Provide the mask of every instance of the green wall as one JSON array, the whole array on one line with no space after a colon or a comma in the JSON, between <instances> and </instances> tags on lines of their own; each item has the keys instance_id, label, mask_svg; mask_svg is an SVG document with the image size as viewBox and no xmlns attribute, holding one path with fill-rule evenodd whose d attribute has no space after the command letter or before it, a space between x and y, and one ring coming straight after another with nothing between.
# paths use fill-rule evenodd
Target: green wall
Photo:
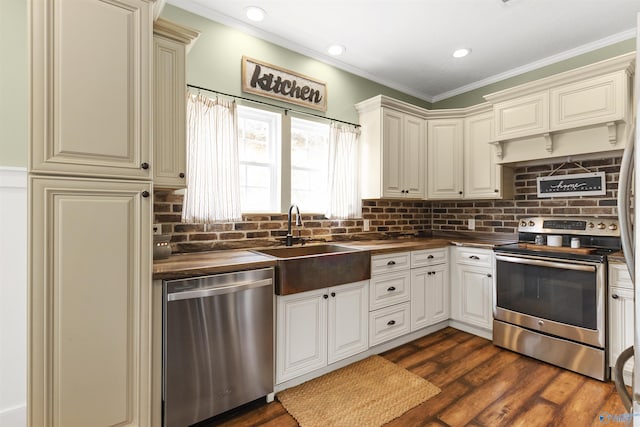
<instances>
[{"instance_id":1,"label":"green wall","mask_svg":"<svg viewBox=\"0 0 640 427\"><path fill-rule=\"evenodd\" d=\"M167 4L163 10L162 17L182 25L201 31L201 35L189 53L187 59L187 83L219 91L318 114L316 110L306 110L302 107L276 101L271 99L243 93L241 89L241 59L243 55L288 69L326 82L328 106L324 116L356 123L359 117L353 104L377 95L382 94L427 108L432 108L430 103L368 80L263 40L246 34L240 31Z\"/></svg>"},{"instance_id":2,"label":"green wall","mask_svg":"<svg viewBox=\"0 0 640 427\"><path fill-rule=\"evenodd\" d=\"M636 41L635 38L620 42L574 57L516 76L437 102L432 105L434 109L460 108L474 105L485 102L483 95L488 94L512 87L546 77L593 63L627 53L635 50Z\"/></svg>"},{"instance_id":3,"label":"green wall","mask_svg":"<svg viewBox=\"0 0 640 427\"><path fill-rule=\"evenodd\" d=\"M0 0L0 51L4 57L0 61L0 166L21 167L27 167L28 125L28 73L27 54L28 50L27 39L27 0Z\"/></svg>"}]
</instances>

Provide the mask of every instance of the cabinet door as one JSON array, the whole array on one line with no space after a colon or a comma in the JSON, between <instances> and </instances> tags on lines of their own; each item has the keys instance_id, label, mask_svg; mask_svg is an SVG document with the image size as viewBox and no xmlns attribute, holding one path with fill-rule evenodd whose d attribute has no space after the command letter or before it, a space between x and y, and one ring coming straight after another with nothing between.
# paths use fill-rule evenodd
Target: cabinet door
<instances>
[{"instance_id":1,"label":"cabinet door","mask_svg":"<svg viewBox=\"0 0 640 427\"><path fill-rule=\"evenodd\" d=\"M327 290L324 289L302 293L277 297L277 325L276 348L276 383L281 383L327 365L327 332L326 309L327 303L325 297Z\"/></svg>"},{"instance_id":2,"label":"cabinet door","mask_svg":"<svg viewBox=\"0 0 640 427\"><path fill-rule=\"evenodd\" d=\"M403 152L403 126L404 114L391 110L383 109L382 126L382 142L383 152L382 157L383 167L383 197L404 197L404 189L403 184L404 174L402 162L404 157Z\"/></svg>"},{"instance_id":3,"label":"cabinet door","mask_svg":"<svg viewBox=\"0 0 640 427\"><path fill-rule=\"evenodd\" d=\"M330 297L328 301L328 364L332 363L368 349L368 298L369 280L340 286L328 289Z\"/></svg>"},{"instance_id":4,"label":"cabinet door","mask_svg":"<svg viewBox=\"0 0 640 427\"><path fill-rule=\"evenodd\" d=\"M403 139L403 188L405 197L418 198L425 198L425 155L426 147L424 123L423 119L409 115L405 115Z\"/></svg>"},{"instance_id":5,"label":"cabinet door","mask_svg":"<svg viewBox=\"0 0 640 427\"><path fill-rule=\"evenodd\" d=\"M464 146L464 198L500 198L500 166L496 164L495 146L488 143L493 139L493 112L472 116L465 119Z\"/></svg>"},{"instance_id":6,"label":"cabinet door","mask_svg":"<svg viewBox=\"0 0 640 427\"><path fill-rule=\"evenodd\" d=\"M429 267L425 267L411 270L411 330L415 331L422 328L449 319L449 276L447 264L442 264Z\"/></svg>"},{"instance_id":7,"label":"cabinet door","mask_svg":"<svg viewBox=\"0 0 640 427\"><path fill-rule=\"evenodd\" d=\"M541 134L549 131L549 95L548 90L534 94L495 104L494 108L496 139L500 140L532 135Z\"/></svg>"},{"instance_id":8,"label":"cabinet door","mask_svg":"<svg viewBox=\"0 0 640 427\"><path fill-rule=\"evenodd\" d=\"M428 149L427 162L428 173L427 184L427 199L457 199L463 197L462 184L463 169L462 171L463 122L461 119L428 120L428 132L427 145Z\"/></svg>"},{"instance_id":9,"label":"cabinet door","mask_svg":"<svg viewBox=\"0 0 640 427\"><path fill-rule=\"evenodd\" d=\"M616 361L621 352L628 347L634 345L634 294L633 290L616 287L611 287L609 294L609 361L611 367L615 366ZM633 359L630 359L625 365L624 371L631 372L633 367Z\"/></svg>"},{"instance_id":10,"label":"cabinet door","mask_svg":"<svg viewBox=\"0 0 640 427\"><path fill-rule=\"evenodd\" d=\"M450 315L450 303L449 276L448 265L444 264L431 267L430 270L432 274L428 283L428 290L429 300L428 309L430 316L430 322L434 324L448 319Z\"/></svg>"},{"instance_id":11,"label":"cabinet door","mask_svg":"<svg viewBox=\"0 0 640 427\"><path fill-rule=\"evenodd\" d=\"M172 188L184 188L186 184L186 110L185 44L159 36L154 36L154 83L153 136L154 146L153 179L155 187Z\"/></svg>"},{"instance_id":12,"label":"cabinet door","mask_svg":"<svg viewBox=\"0 0 640 427\"><path fill-rule=\"evenodd\" d=\"M152 192L150 183L126 181L31 177L30 196L31 213L29 331L30 351L30 386L28 400L30 426L77 426L100 425L145 426L150 424L151 398L150 306L151 298L151 237L150 232L152 205L151 197L143 198L143 192Z\"/></svg>"},{"instance_id":13,"label":"cabinet door","mask_svg":"<svg viewBox=\"0 0 640 427\"><path fill-rule=\"evenodd\" d=\"M456 264L456 277L455 290L453 298L456 298L456 302L453 306L455 309L452 315L454 319L463 322L486 329L492 329L492 298L493 282L491 269L483 267L477 267L461 264Z\"/></svg>"},{"instance_id":14,"label":"cabinet door","mask_svg":"<svg viewBox=\"0 0 640 427\"><path fill-rule=\"evenodd\" d=\"M151 32L152 12L148 1L140 0L35 0L31 3L31 77L32 87L30 103L32 126L29 166L31 171L38 172L146 179L150 177L150 168L142 168L143 163L150 164L150 138Z\"/></svg>"}]
</instances>

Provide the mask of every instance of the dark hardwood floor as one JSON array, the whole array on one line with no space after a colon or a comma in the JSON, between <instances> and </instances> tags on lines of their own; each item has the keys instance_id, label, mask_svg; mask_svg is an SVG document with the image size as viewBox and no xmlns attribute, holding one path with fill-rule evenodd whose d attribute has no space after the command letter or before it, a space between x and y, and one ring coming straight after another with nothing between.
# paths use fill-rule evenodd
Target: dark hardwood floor
<instances>
[{"instance_id":1,"label":"dark hardwood floor","mask_svg":"<svg viewBox=\"0 0 640 427\"><path fill-rule=\"evenodd\" d=\"M600 415L618 415L626 413L611 382L605 383L493 346L490 341L452 328L447 328L382 354L387 359L426 379L441 388L441 393L387 424L388 427L424 426L563 426L577 427L606 425L607 418L601 421ZM276 400L273 404L259 403L219 418L206 426L223 425L228 427L265 426L297 426L296 422ZM617 420L609 419L609 425L625 425Z\"/></svg>"}]
</instances>

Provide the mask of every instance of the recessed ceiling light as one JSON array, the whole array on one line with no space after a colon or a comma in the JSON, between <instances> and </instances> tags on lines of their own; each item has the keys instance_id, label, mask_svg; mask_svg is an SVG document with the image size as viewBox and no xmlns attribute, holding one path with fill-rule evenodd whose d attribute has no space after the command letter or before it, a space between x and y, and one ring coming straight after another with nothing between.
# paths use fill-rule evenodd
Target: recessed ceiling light
<instances>
[{"instance_id":1,"label":"recessed ceiling light","mask_svg":"<svg viewBox=\"0 0 640 427\"><path fill-rule=\"evenodd\" d=\"M461 49L457 49L457 50L453 52L452 56L455 58L461 58L467 56L471 51L472 50L467 48L463 48Z\"/></svg>"},{"instance_id":2,"label":"recessed ceiling light","mask_svg":"<svg viewBox=\"0 0 640 427\"><path fill-rule=\"evenodd\" d=\"M247 18L251 20L252 21L259 22L263 20L266 14L266 12L262 9L258 7L252 6L245 8L245 10Z\"/></svg>"},{"instance_id":3,"label":"recessed ceiling light","mask_svg":"<svg viewBox=\"0 0 640 427\"><path fill-rule=\"evenodd\" d=\"M337 45L332 45L328 47L327 51L330 55L334 56L338 56L342 54L347 50L344 46L335 44Z\"/></svg>"}]
</instances>

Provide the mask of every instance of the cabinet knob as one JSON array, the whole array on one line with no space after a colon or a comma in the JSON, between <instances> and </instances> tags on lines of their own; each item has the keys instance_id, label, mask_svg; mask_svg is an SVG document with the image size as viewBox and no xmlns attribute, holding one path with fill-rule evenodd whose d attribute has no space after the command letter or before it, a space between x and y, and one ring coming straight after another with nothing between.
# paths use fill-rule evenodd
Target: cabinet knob
<instances>
[{"instance_id":1,"label":"cabinet knob","mask_svg":"<svg viewBox=\"0 0 640 427\"><path fill-rule=\"evenodd\" d=\"M142 197L147 198L151 195L150 194L149 192L145 190L146 191L144 191L141 193Z\"/></svg>"},{"instance_id":2,"label":"cabinet knob","mask_svg":"<svg viewBox=\"0 0 640 427\"><path fill-rule=\"evenodd\" d=\"M185 173L181 172L180 174L179 172L179 178L185 178Z\"/></svg>"},{"instance_id":3,"label":"cabinet knob","mask_svg":"<svg viewBox=\"0 0 640 427\"><path fill-rule=\"evenodd\" d=\"M388 261L387 265L390 266L395 265L396 263L395 261L391 260L389 261Z\"/></svg>"},{"instance_id":4,"label":"cabinet knob","mask_svg":"<svg viewBox=\"0 0 640 427\"><path fill-rule=\"evenodd\" d=\"M336 296L335 292L331 292L331 296L334 297Z\"/></svg>"},{"instance_id":5,"label":"cabinet knob","mask_svg":"<svg viewBox=\"0 0 640 427\"><path fill-rule=\"evenodd\" d=\"M387 322L388 323L386 324L390 326L395 325L396 321L395 323L395 320L389 320L391 321Z\"/></svg>"},{"instance_id":6,"label":"cabinet knob","mask_svg":"<svg viewBox=\"0 0 640 427\"><path fill-rule=\"evenodd\" d=\"M432 259L435 257L432 255L428 255L427 259Z\"/></svg>"},{"instance_id":7,"label":"cabinet knob","mask_svg":"<svg viewBox=\"0 0 640 427\"><path fill-rule=\"evenodd\" d=\"M499 190L498 189L494 189L495 194L496 193L499 193Z\"/></svg>"},{"instance_id":8,"label":"cabinet knob","mask_svg":"<svg viewBox=\"0 0 640 427\"><path fill-rule=\"evenodd\" d=\"M613 294L612 297L613 299L617 299L620 297L616 294Z\"/></svg>"},{"instance_id":9,"label":"cabinet knob","mask_svg":"<svg viewBox=\"0 0 640 427\"><path fill-rule=\"evenodd\" d=\"M492 274L487 274L487 277L490 278L492 277Z\"/></svg>"},{"instance_id":10,"label":"cabinet knob","mask_svg":"<svg viewBox=\"0 0 640 427\"><path fill-rule=\"evenodd\" d=\"M471 259L474 260L479 260L480 258L478 256L474 255L468 257Z\"/></svg>"},{"instance_id":11,"label":"cabinet knob","mask_svg":"<svg viewBox=\"0 0 640 427\"><path fill-rule=\"evenodd\" d=\"M462 195L463 193L463 191L459 191L459 194Z\"/></svg>"},{"instance_id":12,"label":"cabinet knob","mask_svg":"<svg viewBox=\"0 0 640 427\"><path fill-rule=\"evenodd\" d=\"M141 165L141 168L145 170L149 169L149 164L147 162L143 162Z\"/></svg>"},{"instance_id":13,"label":"cabinet knob","mask_svg":"<svg viewBox=\"0 0 640 427\"><path fill-rule=\"evenodd\" d=\"M392 292L396 290L396 288L392 286L388 288L387 289L388 292Z\"/></svg>"},{"instance_id":14,"label":"cabinet knob","mask_svg":"<svg viewBox=\"0 0 640 427\"><path fill-rule=\"evenodd\" d=\"M324 299L328 299L329 296L326 294L324 294L323 297Z\"/></svg>"}]
</instances>

